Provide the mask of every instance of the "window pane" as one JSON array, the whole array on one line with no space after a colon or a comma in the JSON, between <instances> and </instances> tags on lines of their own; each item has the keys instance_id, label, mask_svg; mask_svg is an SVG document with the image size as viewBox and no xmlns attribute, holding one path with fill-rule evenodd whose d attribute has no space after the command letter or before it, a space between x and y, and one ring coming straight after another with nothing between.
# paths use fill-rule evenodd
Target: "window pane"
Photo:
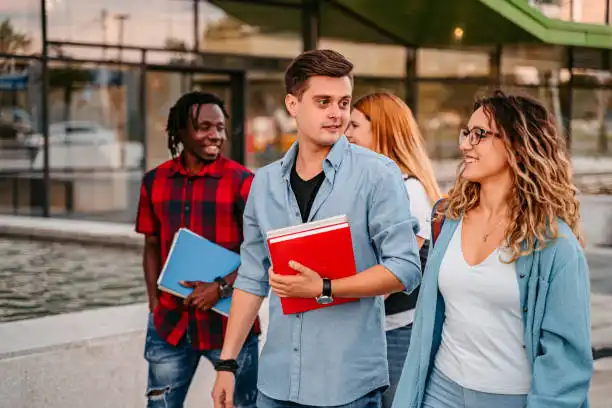
<instances>
[{"instance_id":1,"label":"window pane","mask_svg":"<svg viewBox=\"0 0 612 408\"><path fill-rule=\"evenodd\" d=\"M254 170L282 157L296 139L296 126L295 121L287 112L284 103L285 94L282 74L251 74L248 78L247 113L246 136L247 166Z\"/></svg>"},{"instance_id":2,"label":"window pane","mask_svg":"<svg viewBox=\"0 0 612 408\"><path fill-rule=\"evenodd\" d=\"M29 55L40 54L41 46L41 41L40 0L25 0L23 1L2 1L0 4L0 39L0 53L8 54ZM0 58L0 72L15 61Z\"/></svg>"},{"instance_id":3,"label":"window pane","mask_svg":"<svg viewBox=\"0 0 612 408\"><path fill-rule=\"evenodd\" d=\"M51 211L53 215L102 220L129 222L134 220L138 196L138 187L142 174L142 163L144 158L143 135L139 132L142 116L133 110L138 108L139 82L139 71L115 65L85 64L74 61L50 62L49 69L49 156L51 179ZM33 166L38 172L43 170L43 152L39 148L33 161Z\"/></svg>"},{"instance_id":4,"label":"window pane","mask_svg":"<svg viewBox=\"0 0 612 408\"><path fill-rule=\"evenodd\" d=\"M612 148L612 89L609 88L605 89L574 89L573 94L572 141L571 146L573 155L586 155L591 156L601 154L609 154Z\"/></svg>"},{"instance_id":5,"label":"window pane","mask_svg":"<svg viewBox=\"0 0 612 408\"><path fill-rule=\"evenodd\" d=\"M37 138L37 143L33 145L28 144L29 138L40 130L40 105L35 102L40 94L40 88L36 80L36 75L39 71L39 62L34 60L16 60L11 73L0 72L0 212L6 212L25 215L42 213L42 200L40 196L32 193L31 186L39 182L41 176L33 170L33 159L41 140Z\"/></svg>"},{"instance_id":6,"label":"window pane","mask_svg":"<svg viewBox=\"0 0 612 408\"><path fill-rule=\"evenodd\" d=\"M418 104L417 119L429 150L432 158L450 158L459 157L458 140L459 128L468 121L471 114L476 96L482 91L482 87L478 85L428 81L424 83L420 83L418 87Z\"/></svg>"}]
</instances>

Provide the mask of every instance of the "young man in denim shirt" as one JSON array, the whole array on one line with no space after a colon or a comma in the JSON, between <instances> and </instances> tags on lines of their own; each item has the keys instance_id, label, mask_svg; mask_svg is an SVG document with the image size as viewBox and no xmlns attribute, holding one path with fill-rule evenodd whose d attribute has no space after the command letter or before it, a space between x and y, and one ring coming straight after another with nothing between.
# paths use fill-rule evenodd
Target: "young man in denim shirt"
<instances>
[{"instance_id":1,"label":"young man in denim shirt","mask_svg":"<svg viewBox=\"0 0 612 408\"><path fill-rule=\"evenodd\" d=\"M267 340L260 358L257 407L264 408L311 406L326 407L349 405L356 408L381 406L381 392L389 385L384 332L383 294L403 290L412 291L420 282L420 263L415 234L419 224L410 213L409 201L400 171L392 160L349 143L343 135L349 120L353 80L352 73L353 65L337 52L329 50L317 50L303 53L292 62L285 75L286 107L297 123L298 139L282 159L260 169L256 174L244 213L244 240L241 250L242 263L236 280L232 307L213 394L215 407L231 407L234 385L235 360L262 303L271 288ZM357 275L332 281L324 280L306 265L292 264L298 275L282 276L273 274L265 241L266 231L343 214L347 215L351 227ZM357 297L361 300L304 313L283 315L278 296L316 298L321 297Z\"/></svg>"}]
</instances>

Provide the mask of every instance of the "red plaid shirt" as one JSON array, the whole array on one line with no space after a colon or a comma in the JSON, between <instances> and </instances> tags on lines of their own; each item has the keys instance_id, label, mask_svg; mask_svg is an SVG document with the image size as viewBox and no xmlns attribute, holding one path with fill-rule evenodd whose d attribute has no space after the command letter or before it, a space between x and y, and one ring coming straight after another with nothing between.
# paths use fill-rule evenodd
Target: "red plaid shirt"
<instances>
[{"instance_id":1,"label":"red plaid shirt","mask_svg":"<svg viewBox=\"0 0 612 408\"><path fill-rule=\"evenodd\" d=\"M243 212L254 175L249 170L238 163L221 156L217 160L203 168L200 173L190 176L179 159L169 160L144 175L141 187L136 226L136 231L143 234L158 236L160 240L162 263L166 260L174 235L180 227L184 227L230 250L238 252L243 239L242 222ZM227 318L213 311L202 311L194 307L184 307L182 299L162 291L153 319L159 335L169 343L176 346L188 329L192 346L198 350L214 350L222 347L227 324ZM258 319L252 329L251 334L260 334L260 325Z\"/></svg>"}]
</instances>

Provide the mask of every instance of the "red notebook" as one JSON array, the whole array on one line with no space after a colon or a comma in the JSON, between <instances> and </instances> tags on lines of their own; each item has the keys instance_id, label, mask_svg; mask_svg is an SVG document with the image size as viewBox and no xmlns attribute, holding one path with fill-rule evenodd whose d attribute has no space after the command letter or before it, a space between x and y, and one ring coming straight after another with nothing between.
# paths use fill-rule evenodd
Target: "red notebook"
<instances>
[{"instance_id":1,"label":"red notebook","mask_svg":"<svg viewBox=\"0 0 612 408\"><path fill-rule=\"evenodd\" d=\"M271 231L267 232L267 239L271 260L275 273L282 275L293 275L298 273L288 266L289 261L293 260L317 272L324 278L335 279L356 275L356 268L349 224L345 215L338 216ZM332 303L325 305L318 304L315 299L305 298L280 298L281 303L284 314L294 314L350 302L357 300L353 298L335 298Z\"/></svg>"}]
</instances>

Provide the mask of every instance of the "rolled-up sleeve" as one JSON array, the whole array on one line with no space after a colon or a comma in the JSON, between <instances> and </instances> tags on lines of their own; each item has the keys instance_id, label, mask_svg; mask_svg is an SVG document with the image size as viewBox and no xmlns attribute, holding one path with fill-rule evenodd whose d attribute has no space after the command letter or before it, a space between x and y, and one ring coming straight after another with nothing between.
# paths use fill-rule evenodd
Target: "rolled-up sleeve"
<instances>
[{"instance_id":1,"label":"rolled-up sleeve","mask_svg":"<svg viewBox=\"0 0 612 408\"><path fill-rule=\"evenodd\" d=\"M389 163L384 167L383 176L375 185L370 202L368 221L371 238L381 264L392 273L403 283L406 292L411 292L419 285L421 277L419 251L415 235L419 228L418 220L410 213L410 202L399 168L393 163Z\"/></svg>"},{"instance_id":2,"label":"rolled-up sleeve","mask_svg":"<svg viewBox=\"0 0 612 408\"><path fill-rule=\"evenodd\" d=\"M265 194L265 191L261 191L262 184L257 182L257 175L253 180L252 186L247 200L243 216L243 229L244 239L240 249L241 264L239 268L237 277L234 283L234 288L259 296L264 297L269 293L268 270L270 265L265 241L257 220L256 205L258 194Z\"/></svg>"}]
</instances>

